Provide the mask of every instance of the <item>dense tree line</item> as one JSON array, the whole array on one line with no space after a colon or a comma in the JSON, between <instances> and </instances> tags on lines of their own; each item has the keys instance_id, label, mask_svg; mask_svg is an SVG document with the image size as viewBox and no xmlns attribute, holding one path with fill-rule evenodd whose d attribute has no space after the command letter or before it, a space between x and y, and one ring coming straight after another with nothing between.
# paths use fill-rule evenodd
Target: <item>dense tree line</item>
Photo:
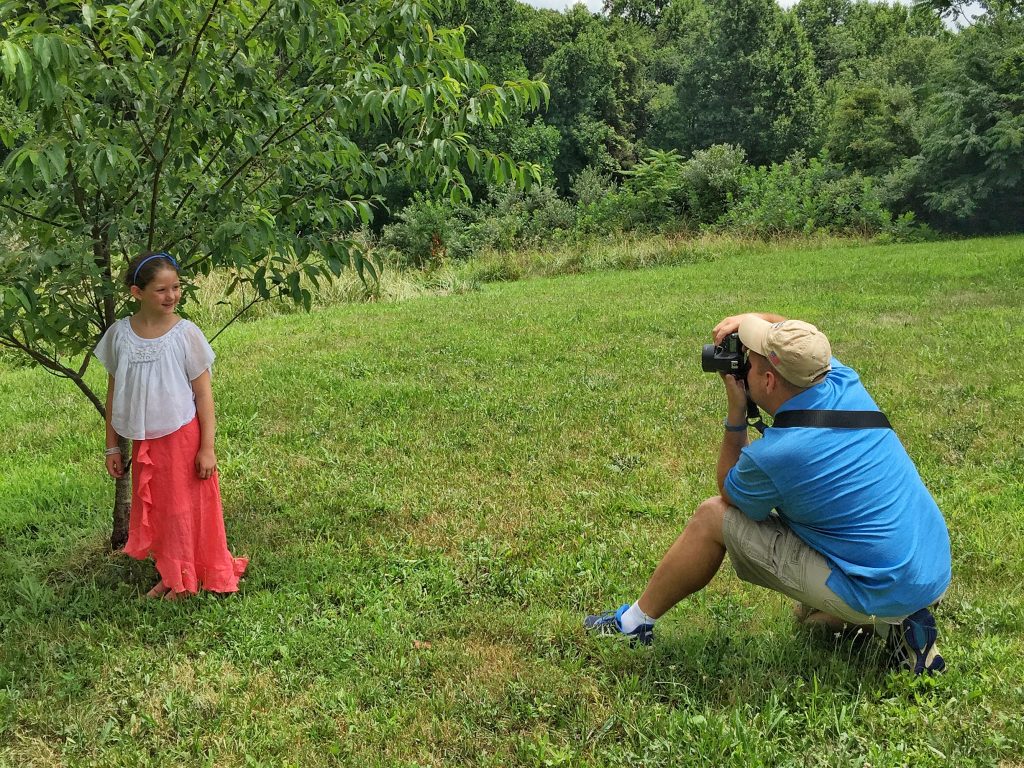
<instances>
[{"instance_id":1,"label":"dense tree line","mask_svg":"<svg viewBox=\"0 0 1024 768\"><path fill-rule=\"evenodd\" d=\"M606 0L603 14L592 14L581 4L562 13L535 9L515 0L466 0L448 7L444 20L473 28L466 54L485 66L494 80L542 76L550 88L551 103L544 113L521 113L508 125L477 137L485 144L539 163L561 199L578 206L580 186L599 178L622 192L660 161L667 213L706 225L712 211L695 209L691 200L702 193L680 177L694 174L694 157L712 148L735 165L707 171L733 180L724 183L733 204L746 193L746 213L733 211L732 221L756 224L758 206L781 205L786 193L754 201L749 192L770 185L866 194L861 213L875 205L894 221L901 216L943 232L982 233L1024 229L1024 2L985 2L980 16L968 20L961 4L947 0L927 0L911 6L863 0L803 0L786 10L772 0ZM818 222L796 216L797 227L814 228Z\"/></svg>"}]
</instances>

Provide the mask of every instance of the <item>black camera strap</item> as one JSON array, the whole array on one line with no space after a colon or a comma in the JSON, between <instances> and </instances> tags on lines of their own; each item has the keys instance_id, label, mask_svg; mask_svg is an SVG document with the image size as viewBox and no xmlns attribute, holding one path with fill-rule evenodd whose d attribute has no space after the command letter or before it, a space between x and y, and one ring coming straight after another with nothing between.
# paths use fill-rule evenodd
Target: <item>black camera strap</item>
<instances>
[{"instance_id":1,"label":"black camera strap","mask_svg":"<svg viewBox=\"0 0 1024 768\"><path fill-rule=\"evenodd\" d=\"M753 427L757 430L759 434L764 434L766 428L760 411L758 407L750 397L748 392L747 399L747 421L748 427Z\"/></svg>"},{"instance_id":2,"label":"black camera strap","mask_svg":"<svg viewBox=\"0 0 1024 768\"><path fill-rule=\"evenodd\" d=\"M773 420L772 427L777 428L804 427L852 429L869 429L874 428L893 429L884 413L877 411L810 410L791 410L778 413Z\"/></svg>"}]
</instances>

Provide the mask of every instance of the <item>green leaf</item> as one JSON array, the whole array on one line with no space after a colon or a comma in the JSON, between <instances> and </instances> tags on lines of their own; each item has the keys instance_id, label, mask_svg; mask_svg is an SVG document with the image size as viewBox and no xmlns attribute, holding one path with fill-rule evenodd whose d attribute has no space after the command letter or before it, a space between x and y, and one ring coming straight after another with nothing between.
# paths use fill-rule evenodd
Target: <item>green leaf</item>
<instances>
[{"instance_id":1,"label":"green leaf","mask_svg":"<svg viewBox=\"0 0 1024 768\"><path fill-rule=\"evenodd\" d=\"M135 61L139 61L145 58L145 54L142 43L132 34L125 34L122 39L128 47Z\"/></svg>"},{"instance_id":2,"label":"green leaf","mask_svg":"<svg viewBox=\"0 0 1024 768\"><path fill-rule=\"evenodd\" d=\"M22 82L24 91L26 94L31 91L33 79L33 67L31 59L27 52L20 47L16 47L15 50L20 68Z\"/></svg>"},{"instance_id":3,"label":"green leaf","mask_svg":"<svg viewBox=\"0 0 1024 768\"><path fill-rule=\"evenodd\" d=\"M100 187L106 186L108 177L108 170L106 162L106 152L97 152L94 156L92 164L93 175Z\"/></svg>"},{"instance_id":4,"label":"green leaf","mask_svg":"<svg viewBox=\"0 0 1024 768\"><path fill-rule=\"evenodd\" d=\"M13 80L16 76L19 57L19 52L15 43L10 40L4 40L0 48L0 58L2 58L3 70L9 79Z\"/></svg>"},{"instance_id":5,"label":"green leaf","mask_svg":"<svg viewBox=\"0 0 1024 768\"><path fill-rule=\"evenodd\" d=\"M43 180L44 184L49 185L53 179L52 175L49 160L44 152L37 150L31 150L29 153L30 159L36 172Z\"/></svg>"},{"instance_id":6,"label":"green leaf","mask_svg":"<svg viewBox=\"0 0 1024 768\"><path fill-rule=\"evenodd\" d=\"M14 296L20 303L26 312L32 312L33 307L33 303L27 293L17 288L9 289L10 294Z\"/></svg>"},{"instance_id":7,"label":"green leaf","mask_svg":"<svg viewBox=\"0 0 1024 768\"><path fill-rule=\"evenodd\" d=\"M39 34L33 40L33 50L38 61L41 67L45 70L49 65L51 56L50 49L50 40L48 36Z\"/></svg>"}]
</instances>

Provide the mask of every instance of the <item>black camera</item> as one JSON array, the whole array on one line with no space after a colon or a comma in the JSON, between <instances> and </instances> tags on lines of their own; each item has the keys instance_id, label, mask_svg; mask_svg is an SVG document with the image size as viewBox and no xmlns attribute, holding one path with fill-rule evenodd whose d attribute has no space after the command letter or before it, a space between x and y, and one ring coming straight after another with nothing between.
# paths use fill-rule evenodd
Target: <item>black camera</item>
<instances>
[{"instance_id":1,"label":"black camera","mask_svg":"<svg viewBox=\"0 0 1024 768\"><path fill-rule=\"evenodd\" d=\"M708 344L703 345L701 363L703 372L717 372L735 375L736 379L744 380L750 368L749 361L745 349L740 341L738 333L732 333L725 337L719 345Z\"/></svg>"}]
</instances>

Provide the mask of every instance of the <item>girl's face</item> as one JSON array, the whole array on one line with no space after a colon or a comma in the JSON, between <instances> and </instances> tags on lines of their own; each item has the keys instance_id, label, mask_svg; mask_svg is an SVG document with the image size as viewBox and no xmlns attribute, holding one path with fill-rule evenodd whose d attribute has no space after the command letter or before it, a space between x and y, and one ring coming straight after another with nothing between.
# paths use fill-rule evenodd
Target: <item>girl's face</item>
<instances>
[{"instance_id":1,"label":"girl's face","mask_svg":"<svg viewBox=\"0 0 1024 768\"><path fill-rule=\"evenodd\" d=\"M158 271L143 289L133 285L130 290L133 297L139 301L141 310L152 315L169 315L174 313L181 297L181 286L178 273L172 267Z\"/></svg>"}]
</instances>

